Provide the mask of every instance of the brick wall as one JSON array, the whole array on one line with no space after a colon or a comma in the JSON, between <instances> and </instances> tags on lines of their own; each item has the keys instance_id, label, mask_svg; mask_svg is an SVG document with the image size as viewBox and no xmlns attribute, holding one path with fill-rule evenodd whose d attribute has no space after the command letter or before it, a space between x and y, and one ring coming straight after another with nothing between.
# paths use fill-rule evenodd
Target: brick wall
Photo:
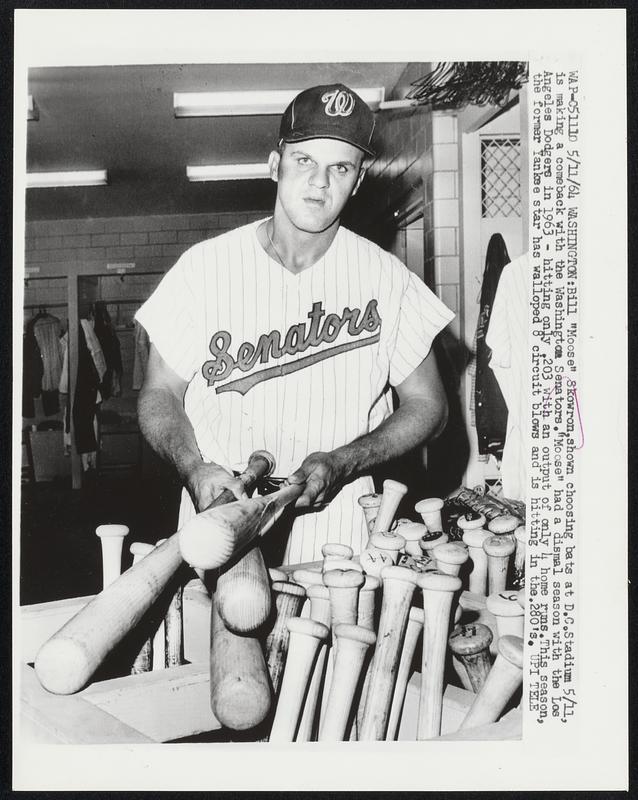
<instances>
[{"instance_id":1,"label":"brick wall","mask_svg":"<svg viewBox=\"0 0 638 800\"><path fill-rule=\"evenodd\" d=\"M106 272L106 263L134 261L139 270L166 271L190 245L267 215L268 212L256 211L241 214L235 213L101 218L97 219L53 220L32 221L26 224L25 263L27 268L40 268L41 275L67 275L80 262L88 266L95 266L95 273Z\"/></svg>"}]
</instances>

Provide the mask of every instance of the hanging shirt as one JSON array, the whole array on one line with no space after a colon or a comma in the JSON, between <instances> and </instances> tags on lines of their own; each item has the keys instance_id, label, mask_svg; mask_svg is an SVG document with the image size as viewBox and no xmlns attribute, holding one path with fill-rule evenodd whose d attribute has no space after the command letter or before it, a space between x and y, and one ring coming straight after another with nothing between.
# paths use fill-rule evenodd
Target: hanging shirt
<instances>
[{"instance_id":1,"label":"hanging shirt","mask_svg":"<svg viewBox=\"0 0 638 800\"><path fill-rule=\"evenodd\" d=\"M529 310L530 296L529 283L530 265L527 253L509 263L502 271L496 294L486 339L492 352L490 364L507 404L508 414L505 444L501 466L503 493L506 498L525 501L527 492L527 446L529 431L529 413L528 406L530 394L529 369Z\"/></svg>"},{"instance_id":2,"label":"hanging shirt","mask_svg":"<svg viewBox=\"0 0 638 800\"><path fill-rule=\"evenodd\" d=\"M164 360L188 385L183 403L203 458L229 468L241 467L255 449L266 449L276 457L276 475L287 476L312 452L333 450L376 428L393 411L389 385L396 386L408 377L429 353L434 337L454 317L451 311L395 257L341 226L323 258L299 274L290 273L264 251L255 234L261 220L191 247L177 262L136 315ZM368 540L367 529L358 497L373 490L372 480L364 476L346 485L325 509L295 516L284 557L286 564L321 558L321 546L328 541L348 543L358 553ZM187 492L183 492L179 526L195 512Z\"/></svg>"}]
</instances>

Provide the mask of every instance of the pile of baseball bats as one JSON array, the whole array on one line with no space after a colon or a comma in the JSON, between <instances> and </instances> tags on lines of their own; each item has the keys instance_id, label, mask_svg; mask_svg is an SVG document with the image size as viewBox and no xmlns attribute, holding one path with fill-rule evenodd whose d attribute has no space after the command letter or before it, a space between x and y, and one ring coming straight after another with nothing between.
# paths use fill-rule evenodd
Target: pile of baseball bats
<instances>
[{"instance_id":1,"label":"pile of baseball bats","mask_svg":"<svg viewBox=\"0 0 638 800\"><path fill-rule=\"evenodd\" d=\"M211 707L220 724L231 731L253 732L256 739L282 742L299 741L383 740L396 738L408 681L420 654L421 676L417 739L428 739L440 735L445 678L451 663L462 686L477 695L461 727L472 727L496 720L516 692L522 679L523 592L507 592L511 562L524 565L524 527L515 516L504 514L488 522L482 514L470 513L456 522L463 531L463 542L449 542L441 521L442 499L429 497L414 506L422 522L394 518L407 487L387 479L381 493L359 498L368 524L369 541L358 558L348 545L327 543L322 549L323 561L297 568L267 569L257 541L304 489L300 485L286 486L270 494L238 502L227 492L162 544L150 550L128 570L114 580L41 648L34 669L45 689L66 695L85 687L110 651L142 620L187 562L212 589L210 656ZM482 624L459 625L459 599L464 583L470 591L487 597L487 607L497 620L497 634ZM254 453L240 478L248 491L274 468L274 459L266 452Z\"/></svg>"}]
</instances>

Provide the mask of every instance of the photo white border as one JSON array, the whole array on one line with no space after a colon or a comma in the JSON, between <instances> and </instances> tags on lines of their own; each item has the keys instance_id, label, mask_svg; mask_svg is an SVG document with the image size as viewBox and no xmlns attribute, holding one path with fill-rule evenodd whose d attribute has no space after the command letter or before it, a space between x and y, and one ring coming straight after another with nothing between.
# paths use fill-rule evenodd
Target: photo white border
<instances>
[{"instance_id":1,"label":"photo white border","mask_svg":"<svg viewBox=\"0 0 638 800\"><path fill-rule=\"evenodd\" d=\"M626 67L624 10L539 10L379 11L191 11L15 10L14 320L20 321L24 260L24 165L26 161L26 124L23 105L29 67L116 64L353 61L530 60L530 69L572 60L582 65L583 214L581 224L579 397L586 438L585 448L578 452L577 538L578 636L576 669L578 705L575 721L558 730L525 724L523 742L365 743L272 745L24 746L14 736L13 789L138 790L427 790L622 789L627 787L627 587L626 280ZM15 615L18 603L20 383L14 381L13 601ZM14 335L14 365L21 364L20 337Z\"/></svg>"}]
</instances>

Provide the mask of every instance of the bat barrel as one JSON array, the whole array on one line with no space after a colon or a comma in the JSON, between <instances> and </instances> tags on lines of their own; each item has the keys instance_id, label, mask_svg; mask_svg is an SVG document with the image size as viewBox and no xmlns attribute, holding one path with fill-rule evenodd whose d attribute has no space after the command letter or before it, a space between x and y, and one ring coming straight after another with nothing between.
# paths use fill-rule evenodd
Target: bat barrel
<instances>
[{"instance_id":1,"label":"bat barrel","mask_svg":"<svg viewBox=\"0 0 638 800\"><path fill-rule=\"evenodd\" d=\"M523 641L520 637L510 636L504 636L498 642L498 654L493 666L461 725L460 730L476 727L496 721L507 704L521 684L523 676Z\"/></svg>"},{"instance_id":2,"label":"bat barrel","mask_svg":"<svg viewBox=\"0 0 638 800\"><path fill-rule=\"evenodd\" d=\"M334 635L337 642L336 655L329 695L320 728L319 741L343 741L345 736L357 686L366 653L376 640L375 633L367 629L354 625L340 624L335 627Z\"/></svg>"},{"instance_id":3,"label":"bat barrel","mask_svg":"<svg viewBox=\"0 0 638 800\"><path fill-rule=\"evenodd\" d=\"M71 694L84 688L107 654L123 639L127 632L133 629L162 592L181 563L177 539L173 536L128 570L93 599L42 646L35 659L36 674L44 688L56 694Z\"/></svg>"},{"instance_id":4,"label":"bat barrel","mask_svg":"<svg viewBox=\"0 0 638 800\"><path fill-rule=\"evenodd\" d=\"M398 669L396 683L393 695L386 739L395 740L397 735L412 663L419 637L423 633L424 621L424 614L423 609L413 606L410 611Z\"/></svg>"},{"instance_id":5,"label":"bat barrel","mask_svg":"<svg viewBox=\"0 0 638 800\"><path fill-rule=\"evenodd\" d=\"M289 648L278 703L269 738L271 742L293 742L299 721L303 701L321 642L327 638L329 632L327 627L310 619L291 618L286 621L289 634Z\"/></svg>"},{"instance_id":6,"label":"bat barrel","mask_svg":"<svg viewBox=\"0 0 638 800\"><path fill-rule=\"evenodd\" d=\"M421 575L417 578L417 584L423 593L424 623L424 637L417 740L429 739L440 735L445 659L454 593L462 587L459 577L432 572Z\"/></svg>"},{"instance_id":7,"label":"bat barrel","mask_svg":"<svg viewBox=\"0 0 638 800\"><path fill-rule=\"evenodd\" d=\"M363 714L360 727L360 740L365 741L384 740L386 735L390 709L395 686L401 646L407 625L410 606L417 578L416 574L411 570L396 566L389 566L382 571L383 587L383 597L376 645L370 669L367 690L364 686L365 697Z\"/></svg>"},{"instance_id":8,"label":"bat barrel","mask_svg":"<svg viewBox=\"0 0 638 800\"><path fill-rule=\"evenodd\" d=\"M483 543L492 536L488 531L481 528L468 528L463 535L463 542L468 548L469 558L472 564L472 567L469 578L469 591L485 597L487 589L488 565L488 559L487 554L483 548Z\"/></svg>"},{"instance_id":9,"label":"bat barrel","mask_svg":"<svg viewBox=\"0 0 638 800\"><path fill-rule=\"evenodd\" d=\"M420 501L415 505L414 509L422 518L423 522L427 527L430 532L443 531L441 511L444 504L443 500L439 498L427 498Z\"/></svg>"}]
</instances>

